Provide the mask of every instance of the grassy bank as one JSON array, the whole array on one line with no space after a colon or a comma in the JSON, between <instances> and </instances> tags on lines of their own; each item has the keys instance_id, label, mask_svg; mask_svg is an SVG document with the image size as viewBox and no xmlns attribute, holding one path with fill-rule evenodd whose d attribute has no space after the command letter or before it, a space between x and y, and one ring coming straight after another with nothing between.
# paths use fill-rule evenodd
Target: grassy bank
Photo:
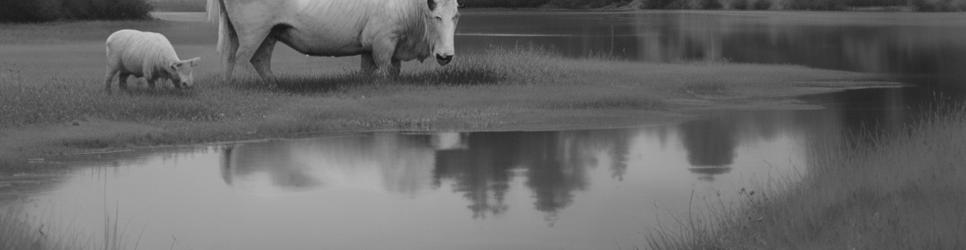
<instances>
[{"instance_id":1,"label":"grassy bank","mask_svg":"<svg viewBox=\"0 0 966 250\"><path fill-rule=\"evenodd\" d=\"M751 194L745 203L737 207L725 207L703 222L685 226L681 233L658 234L650 239L655 249L965 249L966 241L962 237L966 232L966 216L961 211L966 205L966 169L961 168L966 156L966 109L941 111L925 121L908 128L906 133L873 135L871 142L853 142L854 148L829 148L825 151L813 152L820 160L813 162L801 182L767 187L757 195Z\"/></svg>"},{"instance_id":2,"label":"grassy bank","mask_svg":"<svg viewBox=\"0 0 966 250\"><path fill-rule=\"evenodd\" d=\"M272 62L281 79L281 89L268 89L253 80L221 81L216 72L220 69L213 43L214 27L155 21L139 22L103 22L5 26L0 33L9 39L0 50L0 163L7 169L24 168L26 159L122 147L190 143L356 131L387 130L493 130L630 126L679 119L691 110L714 108L780 108L798 105L788 98L796 95L878 85L869 75L794 66L718 63L678 64L656 64L603 59L568 59L530 48L494 50L479 54L461 54L451 66L440 67L433 64L405 63L402 77L394 80L374 79L356 74L358 58L308 58L281 47ZM103 38L120 26L162 31L173 41L182 57L201 56L203 62L197 73L197 88L188 92L168 89L150 90L132 81L132 92L109 95L103 88Z\"/></svg>"}]
</instances>

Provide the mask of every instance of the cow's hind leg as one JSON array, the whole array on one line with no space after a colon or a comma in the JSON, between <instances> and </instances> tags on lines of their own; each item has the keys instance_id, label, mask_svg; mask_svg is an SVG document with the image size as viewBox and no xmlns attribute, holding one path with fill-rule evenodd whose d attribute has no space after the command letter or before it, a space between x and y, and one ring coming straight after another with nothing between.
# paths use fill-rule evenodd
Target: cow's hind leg
<instances>
[{"instance_id":1,"label":"cow's hind leg","mask_svg":"<svg viewBox=\"0 0 966 250\"><path fill-rule=\"evenodd\" d=\"M230 41L226 42L222 52L222 58L225 69L224 70L224 77L226 80L231 79L232 76L237 63L237 52L239 45L238 39L230 39Z\"/></svg>"},{"instance_id":2,"label":"cow's hind leg","mask_svg":"<svg viewBox=\"0 0 966 250\"><path fill-rule=\"evenodd\" d=\"M220 40L220 50L224 67L224 79L227 80L231 79L237 62L236 54L239 46L238 36L233 24L231 22L227 17L227 14L223 14L219 29L219 38L224 40Z\"/></svg>"},{"instance_id":3,"label":"cow's hind leg","mask_svg":"<svg viewBox=\"0 0 966 250\"><path fill-rule=\"evenodd\" d=\"M277 85L277 82L271 69L271 59L277 39L274 36L270 35L266 37L253 56L250 62L251 62L255 70L263 80L268 81L271 86Z\"/></svg>"},{"instance_id":4,"label":"cow's hind leg","mask_svg":"<svg viewBox=\"0 0 966 250\"><path fill-rule=\"evenodd\" d=\"M394 78L398 77L401 73L401 61L397 59L393 58L392 60L391 58L391 64L389 70L389 75Z\"/></svg>"},{"instance_id":5,"label":"cow's hind leg","mask_svg":"<svg viewBox=\"0 0 966 250\"><path fill-rule=\"evenodd\" d=\"M365 53L361 55L361 60L360 64L361 68L361 73L368 75L369 75L373 74L376 70L377 69L375 61L374 61L372 53Z\"/></svg>"},{"instance_id":6,"label":"cow's hind leg","mask_svg":"<svg viewBox=\"0 0 966 250\"><path fill-rule=\"evenodd\" d=\"M245 30L241 29L237 29L239 44L236 54L236 60L249 63L243 63L243 65L249 65L257 74L257 70L253 63L256 53L265 41L269 34L272 27L257 27L259 28ZM260 75L265 80L264 76Z\"/></svg>"}]
</instances>

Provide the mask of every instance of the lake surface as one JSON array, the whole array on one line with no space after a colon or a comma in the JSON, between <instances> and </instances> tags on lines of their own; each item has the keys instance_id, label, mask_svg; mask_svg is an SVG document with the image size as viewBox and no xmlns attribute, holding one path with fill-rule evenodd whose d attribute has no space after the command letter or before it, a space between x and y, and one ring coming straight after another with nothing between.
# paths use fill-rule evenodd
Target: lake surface
<instances>
[{"instance_id":1,"label":"lake surface","mask_svg":"<svg viewBox=\"0 0 966 250\"><path fill-rule=\"evenodd\" d=\"M741 189L752 190L776 181L792 182L807 172L815 153L841 144L862 144L863 134L901 130L938 106L962 102L966 69L966 17L960 14L874 13L705 12L578 13L563 12L474 12L465 13L457 39L460 52L482 51L492 47L537 47L570 57L612 57L630 60L670 62L717 61L800 64L814 67L887 74L914 87L849 91L801 98L827 108L814 110L718 111L704 119L675 124L624 129L528 132L501 132L365 133L317 138L220 144L94 156L70 164L78 165L54 185L24 200L23 206L50 234L86 232L98 238L117 221L124 242L145 249L627 249L646 248L646 236L658 228L676 228L691 211L707 211L709 201L730 203L742 199Z\"/></svg>"}]
</instances>

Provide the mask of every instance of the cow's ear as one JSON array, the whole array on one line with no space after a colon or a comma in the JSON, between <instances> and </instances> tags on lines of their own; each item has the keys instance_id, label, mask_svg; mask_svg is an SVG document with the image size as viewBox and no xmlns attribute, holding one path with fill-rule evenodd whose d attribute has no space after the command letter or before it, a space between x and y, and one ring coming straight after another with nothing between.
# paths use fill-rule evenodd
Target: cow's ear
<instances>
[{"instance_id":1,"label":"cow's ear","mask_svg":"<svg viewBox=\"0 0 966 250\"><path fill-rule=\"evenodd\" d=\"M437 0L427 0L427 2L428 6L431 11L436 9L437 6L436 1Z\"/></svg>"}]
</instances>

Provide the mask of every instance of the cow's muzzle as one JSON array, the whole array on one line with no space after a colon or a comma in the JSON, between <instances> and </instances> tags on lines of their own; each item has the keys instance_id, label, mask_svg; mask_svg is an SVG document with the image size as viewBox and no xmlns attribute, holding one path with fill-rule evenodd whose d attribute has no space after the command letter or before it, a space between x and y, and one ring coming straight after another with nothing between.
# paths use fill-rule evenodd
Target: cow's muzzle
<instances>
[{"instance_id":1,"label":"cow's muzzle","mask_svg":"<svg viewBox=\"0 0 966 250\"><path fill-rule=\"evenodd\" d=\"M437 54L436 57L436 59L439 65L444 66L450 63L454 57L453 55L445 55Z\"/></svg>"}]
</instances>

